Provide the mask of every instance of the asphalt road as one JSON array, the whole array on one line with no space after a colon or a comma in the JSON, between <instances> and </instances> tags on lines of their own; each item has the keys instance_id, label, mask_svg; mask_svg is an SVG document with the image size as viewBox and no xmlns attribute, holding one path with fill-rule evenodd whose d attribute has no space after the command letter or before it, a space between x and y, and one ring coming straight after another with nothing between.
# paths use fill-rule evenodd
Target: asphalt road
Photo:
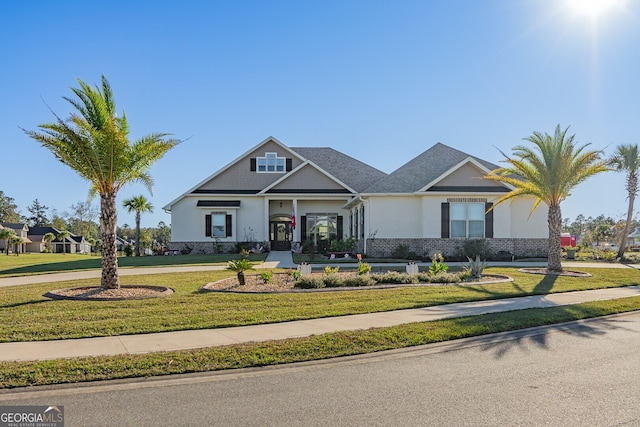
<instances>
[{"instance_id":1,"label":"asphalt road","mask_svg":"<svg viewBox=\"0 0 640 427\"><path fill-rule=\"evenodd\" d=\"M640 426L640 312L582 322L552 326L371 355L276 367L231 371L200 375L190 375L7 392L0 393L0 405L64 405L67 426L309 426Z\"/></svg>"}]
</instances>

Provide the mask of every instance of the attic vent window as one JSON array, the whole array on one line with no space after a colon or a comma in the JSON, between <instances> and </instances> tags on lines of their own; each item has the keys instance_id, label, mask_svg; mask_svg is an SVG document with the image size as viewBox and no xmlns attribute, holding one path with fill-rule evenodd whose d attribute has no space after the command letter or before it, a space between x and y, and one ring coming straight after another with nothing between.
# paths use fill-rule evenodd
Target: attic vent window
<instances>
[{"instance_id":1,"label":"attic vent window","mask_svg":"<svg viewBox=\"0 0 640 427\"><path fill-rule=\"evenodd\" d=\"M286 157L278 157L276 153L270 152L266 152L264 157L257 157L257 173L285 173Z\"/></svg>"}]
</instances>

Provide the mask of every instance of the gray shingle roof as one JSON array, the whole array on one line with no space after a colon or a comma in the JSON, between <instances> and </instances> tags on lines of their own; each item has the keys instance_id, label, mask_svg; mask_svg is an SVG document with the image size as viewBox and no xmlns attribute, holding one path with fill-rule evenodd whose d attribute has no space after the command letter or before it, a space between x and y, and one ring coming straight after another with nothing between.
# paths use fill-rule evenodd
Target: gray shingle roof
<instances>
[{"instance_id":1,"label":"gray shingle roof","mask_svg":"<svg viewBox=\"0 0 640 427\"><path fill-rule=\"evenodd\" d=\"M354 190L360 192L371 185L387 176L387 174L373 167L331 148L325 147L301 147L295 148L291 147L291 149L299 154L304 158L309 160Z\"/></svg>"},{"instance_id":2,"label":"gray shingle roof","mask_svg":"<svg viewBox=\"0 0 640 427\"><path fill-rule=\"evenodd\" d=\"M470 157L477 161L488 169L493 170L500 167L496 165L463 152L452 148L442 143L438 143L433 146L396 170L384 178L366 188L362 193L411 193L419 190L446 172L455 165Z\"/></svg>"}]
</instances>

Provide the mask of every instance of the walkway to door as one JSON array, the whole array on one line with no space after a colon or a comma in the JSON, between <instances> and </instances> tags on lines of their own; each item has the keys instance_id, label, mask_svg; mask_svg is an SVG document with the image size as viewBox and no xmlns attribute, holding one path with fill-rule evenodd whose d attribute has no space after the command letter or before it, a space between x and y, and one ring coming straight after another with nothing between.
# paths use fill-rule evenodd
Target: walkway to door
<instances>
[{"instance_id":1,"label":"walkway to door","mask_svg":"<svg viewBox=\"0 0 640 427\"><path fill-rule=\"evenodd\" d=\"M297 268L297 264L294 264L291 251L271 251L268 255L265 261L265 267L272 268Z\"/></svg>"}]
</instances>

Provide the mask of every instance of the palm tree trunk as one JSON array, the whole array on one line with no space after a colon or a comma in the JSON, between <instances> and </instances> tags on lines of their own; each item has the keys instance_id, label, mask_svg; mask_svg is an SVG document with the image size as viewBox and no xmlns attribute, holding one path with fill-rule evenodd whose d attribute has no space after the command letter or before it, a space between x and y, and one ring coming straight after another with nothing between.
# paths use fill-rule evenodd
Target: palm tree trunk
<instances>
[{"instance_id":1,"label":"palm tree trunk","mask_svg":"<svg viewBox=\"0 0 640 427\"><path fill-rule=\"evenodd\" d=\"M561 239L562 221L561 210L559 205L555 206L549 206L548 215L549 238L548 241L548 270L554 272L561 272L562 270L561 260L562 256Z\"/></svg>"},{"instance_id":2,"label":"palm tree trunk","mask_svg":"<svg viewBox=\"0 0 640 427\"><path fill-rule=\"evenodd\" d=\"M106 289L118 289L120 286L119 282L116 239L116 226L117 222L116 199L115 194L101 195L101 208L100 221L103 245L102 252L102 267L101 288Z\"/></svg>"},{"instance_id":3,"label":"palm tree trunk","mask_svg":"<svg viewBox=\"0 0 640 427\"><path fill-rule=\"evenodd\" d=\"M141 215L140 210L136 211L136 239L135 252L135 256L138 257L140 256L140 227Z\"/></svg>"},{"instance_id":4,"label":"palm tree trunk","mask_svg":"<svg viewBox=\"0 0 640 427\"><path fill-rule=\"evenodd\" d=\"M630 230L632 221L635 198L637 190L637 175L630 173L627 179L627 184L628 196L629 202L626 222L622 237L621 238L619 244L619 248L617 256L618 258L622 258L627 245L628 237Z\"/></svg>"}]
</instances>

